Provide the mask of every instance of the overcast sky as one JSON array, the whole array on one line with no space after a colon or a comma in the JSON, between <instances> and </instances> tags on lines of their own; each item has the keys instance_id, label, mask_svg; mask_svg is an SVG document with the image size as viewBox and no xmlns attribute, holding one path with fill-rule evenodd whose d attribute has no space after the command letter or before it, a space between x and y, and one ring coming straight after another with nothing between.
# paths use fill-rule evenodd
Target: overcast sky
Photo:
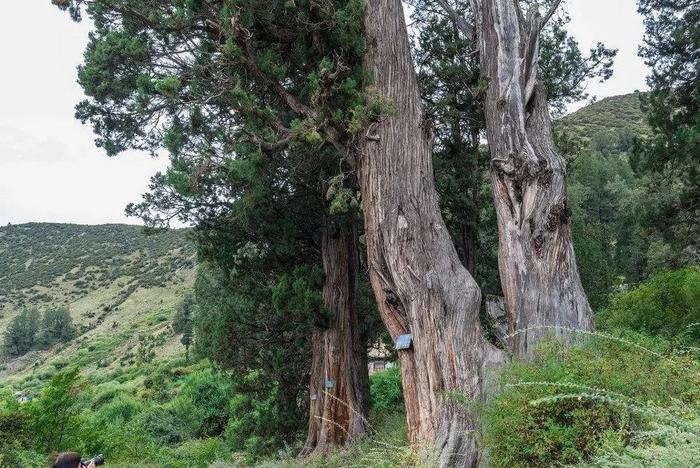
<instances>
[{"instance_id":1,"label":"overcast sky","mask_svg":"<svg viewBox=\"0 0 700 468\"><path fill-rule=\"evenodd\" d=\"M103 151L94 146L91 128L80 124L73 116L75 104L81 100L82 92L76 82L76 67L81 61L89 27L87 22L76 24L50 4L50 0L7 1L0 16L0 154L0 225L39 221L90 224L127 222L137 224L138 220L124 217L126 203L140 200L151 175L167 166L166 158L153 159L144 154L129 152L109 159ZM641 19L636 12L635 0L564 0L572 19L570 31L586 51L598 41L619 49L613 78L605 83L591 83L588 90L600 98L645 89L646 68L636 54L643 32Z\"/></svg>"}]
</instances>

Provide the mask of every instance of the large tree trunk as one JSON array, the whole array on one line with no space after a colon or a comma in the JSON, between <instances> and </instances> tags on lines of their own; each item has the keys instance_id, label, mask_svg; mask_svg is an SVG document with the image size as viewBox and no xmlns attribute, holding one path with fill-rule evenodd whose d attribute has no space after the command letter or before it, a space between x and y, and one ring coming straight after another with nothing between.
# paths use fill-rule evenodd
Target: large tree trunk
<instances>
[{"instance_id":1,"label":"large tree trunk","mask_svg":"<svg viewBox=\"0 0 700 468\"><path fill-rule=\"evenodd\" d=\"M457 394L477 400L482 397L484 364L500 357L497 350L485 342L479 320L480 292L478 286L461 263L439 211L433 179L431 126L424 118L400 0L369 0L365 18L365 31L368 47L363 66L371 74L374 91L394 108L382 121L370 126L357 162L365 224L370 279L382 318L393 339L405 334L412 334L412 347L399 352L410 442L435 454L439 466L476 466L483 461L483 453L477 445L478 417L474 406L468 408L453 401L449 394Z\"/></svg>"},{"instance_id":2,"label":"large tree trunk","mask_svg":"<svg viewBox=\"0 0 700 468\"><path fill-rule=\"evenodd\" d=\"M534 7L525 16L515 0L473 0L477 15L482 73L488 82L485 109L487 134L491 155L490 174L498 220L499 238L499 269L511 333L517 332L512 338L511 346L515 355L527 355L542 334L553 328L592 329L592 312L582 287L576 264L571 236L570 210L566 198L566 163L554 147L550 118L544 86L537 78L539 32L545 20Z\"/></svg>"},{"instance_id":3,"label":"large tree trunk","mask_svg":"<svg viewBox=\"0 0 700 468\"><path fill-rule=\"evenodd\" d=\"M358 260L356 228L352 224L343 222L336 224L329 223L324 230L322 241L322 256L325 279L323 291L323 302L332 314L327 327L314 329L312 340L312 365L310 379L309 427L306 441L302 454L326 453L335 448L344 446L366 432L368 428L366 417L368 381L368 370L366 360L366 351L361 340L358 326L357 295Z\"/></svg>"}]
</instances>

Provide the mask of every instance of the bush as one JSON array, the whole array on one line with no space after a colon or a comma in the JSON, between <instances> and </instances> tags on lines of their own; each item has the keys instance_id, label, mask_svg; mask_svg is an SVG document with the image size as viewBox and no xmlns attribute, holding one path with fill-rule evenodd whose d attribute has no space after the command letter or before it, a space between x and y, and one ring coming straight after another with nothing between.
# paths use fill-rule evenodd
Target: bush
<instances>
[{"instance_id":1,"label":"bush","mask_svg":"<svg viewBox=\"0 0 700 468\"><path fill-rule=\"evenodd\" d=\"M92 407L96 409L102 406L123 395L129 395L125 388L110 382L107 383L97 386L94 390L94 394L92 398Z\"/></svg>"},{"instance_id":2,"label":"bush","mask_svg":"<svg viewBox=\"0 0 700 468\"><path fill-rule=\"evenodd\" d=\"M590 462L605 446L628 447L634 442L634 434L656 427L654 415L668 414L678 401L689 405L696 401L700 387L697 377L697 363L681 360L668 360L657 353L669 348L664 340L634 336L642 348L622 342L631 342L630 337L620 337L620 341L599 337L577 346L567 346L557 341L542 341L532 362L512 362L502 370L499 382L501 390L488 401L485 410L485 441L490 450L491 464L497 467L547 467Z\"/></svg>"},{"instance_id":3,"label":"bush","mask_svg":"<svg viewBox=\"0 0 700 468\"><path fill-rule=\"evenodd\" d=\"M189 439L193 435L187 422L183 420L177 412L168 406L152 406L147 409L138 419L137 425L143 429L158 445L167 446L175 446Z\"/></svg>"},{"instance_id":4,"label":"bush","mask_svg":"<svg viewBox=\"0 0 700 468\"><path fill-rule=\"evenodd\" d=\"M65 343L73 339L75 335L75 331L68 307L61 307L59 308L51 308L44 311L41 326L41 330L42 340L44 344L49 345L58 342Z\"/></svg>"},{"instance_id":5,"label":"bush","mask_svg":"<svg viewBox=\"0 0 700 468\"><path fill-rule=\"evenodd\" d=\"M652 335L661 335L669 338L673 337L685 341L697 341L700 337L700 268L692 267L658 274L633 290L616 294L612 299L609 306L597 316L596 323L602 328L609 329L620 328L629 329Z\"/></svg>"},{"instance_id":6,"label":"bush","mask_svg":"<svg viewBox=\"0 0 700 468\"><path fill-rule=\"evenodd\" d=\"M143 411L143 404L130 396L124 395L119 395L100 408L95 415L96 423L101 426L105 426L110 424L119 425L127 423Z\"/></svg>"},{"instance_id":7,"label":"bush","mask_svg":"<svg viewBox=\"0 0 700 468\"><path fill-rule=\"evenodd\" d=\"M212 462L218 459L223 459L229 454L221 440L217 438L209 438L207 439L201 439L189 440L176 448L173 459L174 458L182 463L176 463L170 464L170 466L181 466L184 468L196 467L206 468Z\"/></svg>"},{"instance_id":8,"label":"bush","mask_svg":"<svg viewBox=\"0 0 700 468\"><path fill-rule=\"evenodd\" d=\"M187 377L180 393L172 403L173 409L185 419L192 421L194 435L198 437L211 437L223 433L228 421L228 415L229 401L232 396L231 388L228 378L210 369L206 369L192 374Z\"/></svg>"},{"instance_id":9,"label":"bush","mask_svg":"<svg viewBox=\"0 0 700 468\"><path fill-rule=\"evenodd\" d=\"M379 412L398 409L403 403L402 385L400 368L396 365L386 370L370 375L370 401L372 409Z\"/></svg>"},{"instance_id":10,"label":"bush","mask_svg":"<svg viewBox=\"0 0 700 468\"><path fill-rule=\"evenodd\" d=\"M299 425L299 419L306 415L300 411L295 414L287 410L283 402L286 396L278 383L270 381L260 371L253 371L235 382L236 392L230 402L229 412L230 416L224 438L231 449L236 451L245 452L245 463L253 463L288 444L300 438L302 434L297 429Z\"/></svg>"}]
</instances>

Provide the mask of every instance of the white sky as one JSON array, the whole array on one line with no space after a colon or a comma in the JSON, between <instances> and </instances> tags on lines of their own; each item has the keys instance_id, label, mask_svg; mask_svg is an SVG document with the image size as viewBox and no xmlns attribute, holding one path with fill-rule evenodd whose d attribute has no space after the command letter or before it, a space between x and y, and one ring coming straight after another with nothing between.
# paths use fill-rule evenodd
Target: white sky
<instances>
[{"instance_id":1,"label":"white sky","mask_svg":"<svg viewBox=\"0 0 700 468\"><path fill-rule=\"evenodd\" d=\"M76 80L76 66L81 62L89 28L88 22L76 24L46 0L22 0L7 2L0 17L0 166L0 225L39 221L89 224L110 223L139 223L136 219L124 217L126 203L139 201L152 174L167 167L167 158L153 159L144 154L128 152L111 159L93 144L91 127L82 125L73 117L75 104L83 98ZM591 83L588 90L599 98L645 89L646 68L636 54L643 34L641 18L636 13L635 0L565 0L572 19L569 29L585 51L599 41L619 49L613 78L603 84Z\"/></svg>"}]
</instances>

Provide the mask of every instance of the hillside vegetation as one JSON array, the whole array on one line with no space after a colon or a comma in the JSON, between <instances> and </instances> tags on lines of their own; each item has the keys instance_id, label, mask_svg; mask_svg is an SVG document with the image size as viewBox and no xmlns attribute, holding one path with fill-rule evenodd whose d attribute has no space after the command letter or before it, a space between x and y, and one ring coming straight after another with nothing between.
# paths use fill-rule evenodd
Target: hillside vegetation
<instances>
[{"instance_id":1,"label":"hillside vegetation","mask_svg":"<svg viewBox=\"0 0 700 468\"><path fill-rule=\"evenodd\" d=\"M4 357L0 369L0 378L23 375L29 370L41 370L57 360L94 368L133 364L139 343L164 353L177 342L168 328L175 306L192 283L194 275L194 248L188 239L186 230L164 231L148 235L140 227L123 225L86 226L66 224L31 223L20 225L10 225L0 228L0 335L4 332L12 319L21 311L28 308L43 310L58 307L68 307L77 332L76 338L69 344L35 350L19 358L11 359Z\"/></svg>"},{"instance_id":2,"label":"hillside vegetation","mask_svg":"<svg viewBox=\"0 0 700 468\"><path fill-rule=\"evenodd\" d=\"M558 128L564 129L587 142L591 142L596 136L607 135L622 135L630 137L638 136L638 137L650 135L650 130L646 121L645 116L641 109L640 97L643 93L636 92L628 94L604 98L580 109L560 119L557 123Z\"/></svg>"}]
</instances>

